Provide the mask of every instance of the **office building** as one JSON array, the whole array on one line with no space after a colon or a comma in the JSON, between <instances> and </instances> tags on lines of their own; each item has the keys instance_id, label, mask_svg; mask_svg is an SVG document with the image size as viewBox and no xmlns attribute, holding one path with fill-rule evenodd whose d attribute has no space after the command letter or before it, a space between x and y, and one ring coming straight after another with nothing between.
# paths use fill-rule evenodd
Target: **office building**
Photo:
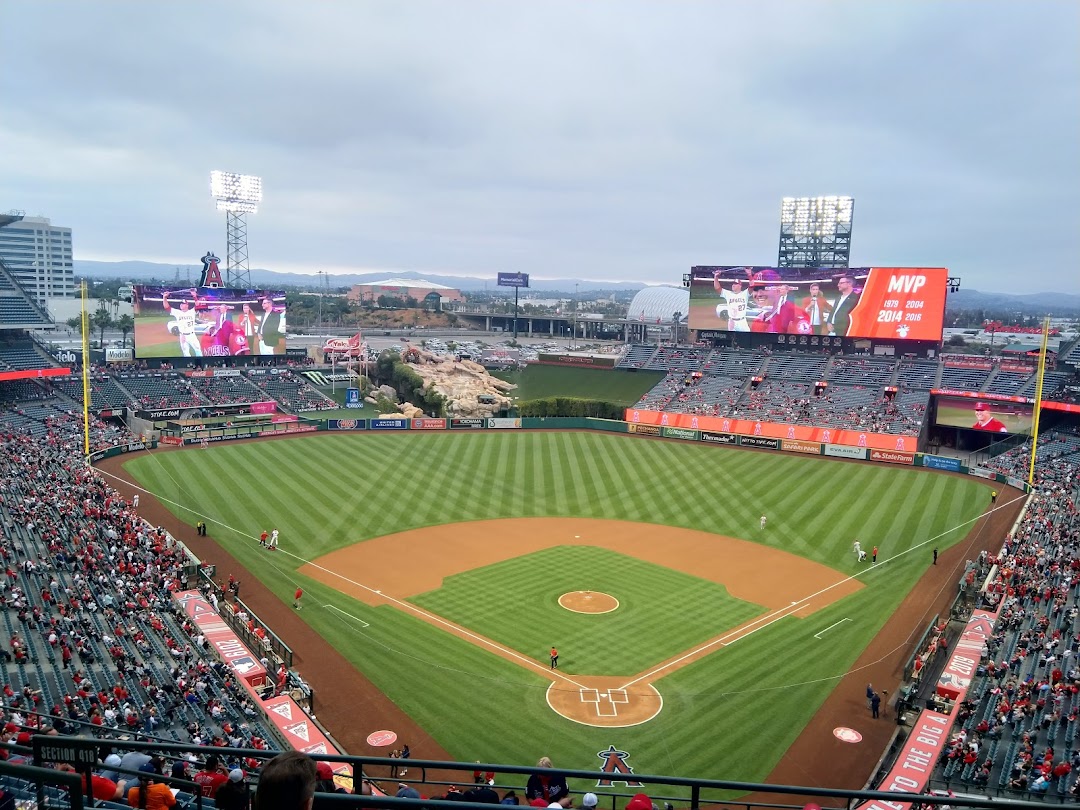
<instances>
[{"instance_id":1,"label":"office building","mask_svg":"<svg viewBox=\"0 0 1080 810\"><path fill-rule=\"evenodd\" d=\"M0 259L23 288L40 306L45 307L49 298L76 297L73 268L71 228L52 225L48 218L24 216L17 212L0 214Z\"/></svg>"}]
</instances>

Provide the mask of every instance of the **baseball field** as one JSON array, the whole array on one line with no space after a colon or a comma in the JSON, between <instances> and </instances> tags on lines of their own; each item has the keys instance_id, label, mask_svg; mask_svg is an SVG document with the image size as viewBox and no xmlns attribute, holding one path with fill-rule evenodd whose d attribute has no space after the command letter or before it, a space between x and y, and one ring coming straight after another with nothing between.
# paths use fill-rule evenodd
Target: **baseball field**
<instances>
[{"instance_id":1,"label":"baseball field","mask_svg":"<svg viewBox=\"0 0 1080 810\"><path fill-rule=\"evenodd\" d=\"M637 772L763 781L843 679L866 682L855 662L927 571L936 546L945 560L969 557L972 531L989 502L989 487L979 481L918 470L595 433L547 432L332 434L145 454L124 463L124 471L185 524L207 519L219 560L240 566L261 583L244 585L282 608L298 583L305 589L303 612L283 615L281 633L296 649L300 673L317 685L317 700L372 684L392 701L415 756L529 764L546 754L563 768L598 769L600 753L613 746ZM319 717L352 752L363 753L363 738L386 722L374 699L345 711L319 712ZM856 686L849 725L870 733L865 703ZM281 532L280 552L263 551L255 537L274 527ZM868 552L878 546L877 564L858 562L851 546L856 538ZM305 648L299 637L310 629L331 643ZM933 616L928 607L911 621L913 638ZM320 679L340 654L351 668ZM550 647L559 650L559 669L550 667Z\"/></svg>"}]
</instances>

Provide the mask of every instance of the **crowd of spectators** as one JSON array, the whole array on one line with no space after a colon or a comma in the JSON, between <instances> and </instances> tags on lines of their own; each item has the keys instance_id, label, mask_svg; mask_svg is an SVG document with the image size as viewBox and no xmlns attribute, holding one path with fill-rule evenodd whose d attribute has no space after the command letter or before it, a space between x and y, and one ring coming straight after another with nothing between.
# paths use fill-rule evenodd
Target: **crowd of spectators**
<instances>
[{"instance_id":1,"label":"crowd of spectators","mask_svg":"<svg viewBox=\"0 0 1080 810\"><path fill-rule=\"evenodd\" d=\"M988 558L995 574L982 593L980 607L1000 610L993 634L983 649L980 664L965 700L957 709L955 724L934 775L955 790L958 784L1023 796L1035 793L1080 799L1080 747L1076 744L1080 731L1080 518L1077 507L1080 490L1078 463L1044 456L1036 469L1036 490L1019 525L1008 535L999 554ZM1012 475L1021 472L1018 453L1002 465L1002 472Z\"/></svg>"}]
</instances>

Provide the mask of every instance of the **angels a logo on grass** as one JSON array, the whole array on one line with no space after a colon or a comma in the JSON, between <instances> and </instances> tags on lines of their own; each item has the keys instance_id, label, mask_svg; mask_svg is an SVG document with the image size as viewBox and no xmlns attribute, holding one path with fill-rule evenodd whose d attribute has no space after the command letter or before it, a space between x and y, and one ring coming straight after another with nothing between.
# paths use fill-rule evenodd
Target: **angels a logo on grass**
<instances>
[{"instance_id":1,"label":"angels a logo on grass","mask_svg":"<svg viewBox=\"0 0 1080 810\"><path fill-rule=\"evenodd\" d=\"M620 782L629 787L643 787L641 782L625 777L631 777L634 771L627 761L630 754L624 751L617 750L612 744L609 748L596 754L603 762L601 770L606 774L613 775L597 781L596 787L611 787L614 782Z\"/></svg>"},{"instance_id":2,"label":"angels a logo on grass","mask_svg":"<svg viewBox=\"0 0 1080 810\"><path fill-rule=\"evenodd\" d=\"M302 739L306 742L310 742L309 731L309 725L305 720L294 724L284 726L284 730Z\"/></svg>"}]
</instances>

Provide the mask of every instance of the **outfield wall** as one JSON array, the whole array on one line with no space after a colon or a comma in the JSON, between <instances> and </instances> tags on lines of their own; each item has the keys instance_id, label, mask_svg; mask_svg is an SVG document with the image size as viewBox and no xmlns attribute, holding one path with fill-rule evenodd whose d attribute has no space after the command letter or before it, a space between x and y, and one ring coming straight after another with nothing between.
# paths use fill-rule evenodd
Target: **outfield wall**
<instances>
[{"instance_id":1,"label":"outfield wall","mask_svg":"<svg viewBox=\"0 0 1080 810\"><path fill-rule=\"evenodd\" d=\"M628 421L608 420L589 417L410 418L403 416L381 416L367 419L334 419L279 423L271 425L241 425L228 428L207 425L205 430L162 436L163 443L191 446L241 439L263 438L313 432L491 430L594 430L752 449L761 449L823 457L920 467L968 475L1028 492L1032 490L1024 481L979 467L965 467L958 459L930 454L793 438L780 438Z\"/></svg>"}]
</instances>

